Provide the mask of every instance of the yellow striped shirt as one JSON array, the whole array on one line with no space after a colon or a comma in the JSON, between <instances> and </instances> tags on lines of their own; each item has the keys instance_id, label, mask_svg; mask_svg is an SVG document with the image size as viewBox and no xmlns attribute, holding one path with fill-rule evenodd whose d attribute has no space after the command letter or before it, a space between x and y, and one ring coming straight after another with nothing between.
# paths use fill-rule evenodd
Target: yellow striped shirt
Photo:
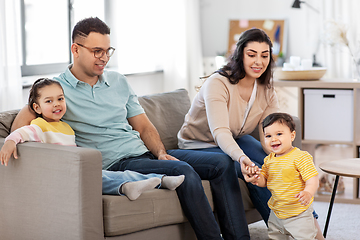
<instances>
[{"instance_id":1,"label":"yellow striped shirt","mask_svg":"<svg viewBox=\"0 0 360 240\"><path fill-rule=\"evenodd\" d=\"M305 188L305 182L318 174L318 173L314 165L312 156L307 151L302 151L296 147L285 155L276 158L274 153L269 154L265 159L261 172L267 180L267 188L271 191L272 196L268 202L269 206L280 219L284 219L298 215L307 209L313 201L313 197L310 203L306 206L301 205L297 198L294 196Z\"/></svg>"}]
</instances>

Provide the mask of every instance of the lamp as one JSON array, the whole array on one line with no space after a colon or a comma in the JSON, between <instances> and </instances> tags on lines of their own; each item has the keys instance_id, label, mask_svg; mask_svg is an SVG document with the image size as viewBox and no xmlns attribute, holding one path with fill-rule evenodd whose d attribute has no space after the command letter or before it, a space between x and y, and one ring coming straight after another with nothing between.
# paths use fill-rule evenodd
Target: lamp
<instances>
[{"instance_id":1,"label":"lamp","mask_svg":"<svg viewBox=\"0 0 360 240\"><path fill-rule=\"evenodd\" d=\"M299 0L295 0L292 6L292 8L300 8L300 5L301 1Z\"/></svg>"},{"instance_id":2,"label":"lamp","mask_svg":"<svg viewBox=\"0 0 360 240\"><path fill-rule=\"evenodd\" d=\"M319 10L316 9L304 1L296 0L295 0L292 6L292 8L297 8L301 9L300 8L301 3L304 3L305 4L313 10L318 13L320 13Z\"/></svg>"}]
</instances>

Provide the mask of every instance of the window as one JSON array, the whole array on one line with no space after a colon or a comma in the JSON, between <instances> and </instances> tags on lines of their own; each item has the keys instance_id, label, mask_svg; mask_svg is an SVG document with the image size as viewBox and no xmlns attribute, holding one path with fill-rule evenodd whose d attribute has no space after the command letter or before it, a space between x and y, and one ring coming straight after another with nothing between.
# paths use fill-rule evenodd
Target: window
<instances>
[{"instance_id":1,"label":"window","mask_svg":"<svg viewBox=\"0 0 360 240\"><path fill-rule=\"evenodd\" d=\"M116 49L115 54L117 58L116 62L118 66L118 70L124 74L159 71L163 69L164 53L166 51L165 44L168 40L166 25L169 20L165 16L168 14L166 8L167 0L133 0L129 1L114 1L110 13L112 16L112 22L110 22L112 43Z\"/></svg>"},{"instance_id":2,"label":"window","mask_svg":"<svg viewBox=\"0 0 360 240\"><path fill-rule=\"evenodd\" d=\"M22 76L47 74L52 73L62 72L71 61L71 54L70 50L71 40L71 31L75 23L83 18L91 16L97 16L102 19L104 15L104 1L95 0L58 0L54 1L44 0L21 0L21 10L22 20L21 29L23 42L22 43ZM72 21L69 19L75 19Z\"/></svg>"},{"instance_id":3,"label":"window","mask_svg":"<svg viewBox=\"0 0 360 240\"><path fill-rule=\"evenodd\" d=\"M21 28L23 42L22 43L22 75L25 76L37 74L45 74L62 71L70 62L69 37L69 21L68 0L59 0L55 1L41 0L21 0L22 7L22 24Z\"/></svg>"},{"instance_id":4,"label":"window","mask_svg":"<svg viewBox=\"0 0 360 240\"><path fill-rule=\"evenodd\" d=\"M169 42L166 29L169 13L165 10L167 2L166 0L156 0L152 1L144 0L121 1L115 0L58 0L54 1L44 0L21 0L21 25L22 41L22 76L44 75L63 72L72 60L70 48L71 44L71 33L74 26L79 20L89 17L98 17L107 23L111 29L111 45L117 49L107 66L126 74L158 71L163 69L165 43Z\"/></svg>"}]
</instances>

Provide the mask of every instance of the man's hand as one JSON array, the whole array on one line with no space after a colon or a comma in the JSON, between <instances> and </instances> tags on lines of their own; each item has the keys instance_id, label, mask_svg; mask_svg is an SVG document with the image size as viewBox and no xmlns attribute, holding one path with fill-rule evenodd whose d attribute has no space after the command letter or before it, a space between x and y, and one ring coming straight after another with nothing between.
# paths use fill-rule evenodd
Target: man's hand
<instances>
[{"instance_id":1,"label":"man's hand","mask_svg":"<svg viewBox=\"0 0 360 240\"><path fill-rule=\"evenodd\" d=\"M17 159L18 157L17 153L16 144L14 141L10 140L9 140L7 141L6 141L1 149L0 153L0 157L1 165L3 165L7 166L11 155L14 155L14 158Z\"/></svg>"},{"instance_id":2,"label":"man's hand","mask_svg":"<svg viewBox=\"0 0 360 240\"><path fill-rule=\"evenodd\" d=\"M162 154L161 153L158 157L159 160L172 160L179 161L178 159L166 153Z\"/></svg>"}]
</instances>

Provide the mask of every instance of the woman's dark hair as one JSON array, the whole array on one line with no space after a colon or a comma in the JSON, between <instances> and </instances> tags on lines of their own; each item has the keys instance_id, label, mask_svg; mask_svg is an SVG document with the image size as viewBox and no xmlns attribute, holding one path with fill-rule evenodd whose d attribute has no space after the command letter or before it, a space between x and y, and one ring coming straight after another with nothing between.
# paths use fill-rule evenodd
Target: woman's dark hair
<instances>
[{"instance_id":1,"label":"woman's dark hair","mask_svg":"<svg viewBox=\"0 0 360 240\"><path fill-rule=\"evenodd\" d=\"M278 122L287 126L288 126L291 132L295 131L295 124L293 119L290 114L284 113L273 113L269 115L263 120L262 124L263 132L265 128L275 123L276 122Z\"/></svg>"},{"instance_id":2,"label":"woman's dark hair","mask_svg":"<svg viewBox=\"0 0 360 240\"><path fill-rule=\"evenodd\" d=\"M39 104L38 102L39 96L40 98L39 90L44 87L47 86L53 85L54 84L58 85L61 89L63 89L60 83L57 81L51 79L45 78L39 78L41 79L37 79L33 84L30 90L28 102L28 107L35 113L37 117L42 117L42 115L37 113L34 109L33 105L34 103Z\"/></svg>"},{"instance_id":3,"label":"woman's dark hair","mask_svg":"<svg viewBox=\"0 0 360 240\"><path fill-rule=\"evenodd\" d=\"M262 29L253 28L243 32L240 36L238 41L236 45L236 48L232 55L231 55L227 64L215 72L216 72L229 79L230 83L237 84L240 80L244 78L246 73L243 62L244 52L244 48L251 42L267 43L269 45L270 53L269 55L270 59L269 64L267 68L263 74L259 78L261 84L265 84L269 89L272 86L271 81L273 74L274 60L272 54L272 42L268 36Z\"/></svg>"},{"instance_id":4,"label":"woman's dark hair","mask_svg":"<svg viewBox=\"0 0 360 240\"><path fill-rule=\"evenodd\" d=\"M107 25L106 23L105 23L97 17L89 17L91 18L86 18L78 22L75 26L72 33L72 42L74 43L76 38L80 36L81 37L85 37L85 38L92 32L94 32L99 33L103 35L110 34L110 29Z\"/></svg>"}]
</instances>

